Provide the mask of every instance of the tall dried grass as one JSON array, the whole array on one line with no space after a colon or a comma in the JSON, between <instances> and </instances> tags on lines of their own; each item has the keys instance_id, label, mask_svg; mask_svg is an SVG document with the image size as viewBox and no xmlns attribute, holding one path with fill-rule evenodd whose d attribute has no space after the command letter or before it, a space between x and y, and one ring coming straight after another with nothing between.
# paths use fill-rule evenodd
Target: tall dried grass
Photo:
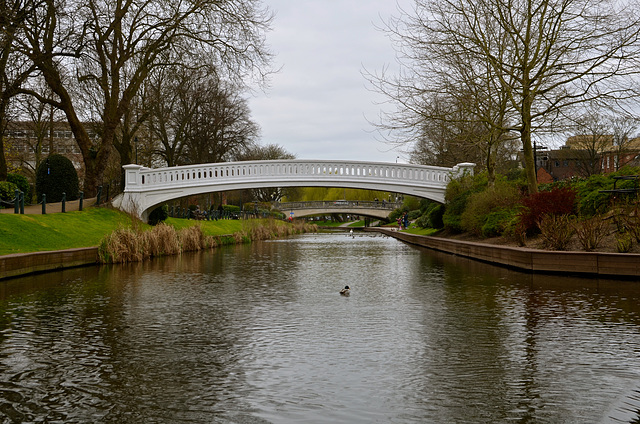
<instances>
[{"instance_id":1,"label":"tall dried grass","mask_svg":"<svg viewBox=\"0 0 640 424\"><path fill-rule=\"evenodd\" d=\"M166 255L174 255L190 251L197 251L209 248L214 248L224 243L221 237L206 236L199 225L184 228L179 231L168 225L162 223L145 232L139 224L135 228L119 229L104 238L99 247L99 259L101 263L123 263L143 261L148 258ZM235 243L241 243L253 240L261 240L286 236L293 233L308 232L317 232L316 224L296 223L290 225L270 219L266 220L249 220L242 231L232 234L231 237Z\"/></svg>"},{"instance_id":2,"label":"tall dried grass","mask_svg":"<svg viewBox=\"0 0 640 424\"><path fill-rule=\"evenodd\" d=\"M191 227L183 228L178 234L178 238L183 252L192 251L197 251L206 248L206 240L203 232L200 226L196 225Z\"/></svg>"},{"instance_id":3,"label":"tall dried grass","mask_svg":"<svg viewBox=\"0 0 640 424\"><path fill-rule=\"evenodd\" d=\"M147 248L150 250L150 256L175 255L181 253L181 248L178 235L174 228L161 222L150 231L142 233L144 237Z\"/></svg>"},{"instance_id":4,"label":"tall dried grass","mask_svg":"<svg viewBox=\"0 0 640 424\"><path fill-rule=\"evenodd\" d=\"M102 263L125 263L142 261L145 256L143 252L143 244L139 234L131 229L126 228L122 228L116 230L109 235L105 237L99 247L99 257Z\"/></svg>"}]
</instances>

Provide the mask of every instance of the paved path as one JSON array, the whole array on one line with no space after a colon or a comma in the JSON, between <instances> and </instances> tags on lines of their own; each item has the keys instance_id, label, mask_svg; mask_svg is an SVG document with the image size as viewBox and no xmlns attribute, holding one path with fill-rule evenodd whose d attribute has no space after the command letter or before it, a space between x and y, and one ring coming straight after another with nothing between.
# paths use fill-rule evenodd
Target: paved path
<instances>
[{"instance_id":1,"label":"paved path","mask_svg":"<svg viewBox=\"0 0 640 424\"><path fill-rule=\"evenodd\" d=\"M62 203L46 203L46 213L58 213L62 212ZM31 205L29 206L25 205L24 210L25 214L42 214L42 205L38 205ZM65 202L65 211L68 212L75 211L79 210L79 200ZM84 199L83 202L83 209L93 205L96 203L97 199L95 196L94 198ZM8 207L3 209L0 209L0 213L14 213L14 207Z\"/></svg>"}]
</instances>

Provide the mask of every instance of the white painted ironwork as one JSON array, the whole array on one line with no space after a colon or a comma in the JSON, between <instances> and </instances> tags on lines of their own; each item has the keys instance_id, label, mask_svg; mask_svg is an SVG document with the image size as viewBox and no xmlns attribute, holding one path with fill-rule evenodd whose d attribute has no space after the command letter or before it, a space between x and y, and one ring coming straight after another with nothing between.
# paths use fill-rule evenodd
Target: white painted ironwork
<instances>
[{"instance_id":1,"label":"white painted ironwork","mask_svg":"<svg viewBox=\"0 0 640 424\"><path fill-rule=\"evenodd\" d=\"M125 172L125 192L114 201L115 206L134 214L146 220L150 211L158 205L180 197L212 192L254 188L277 187L341 187L367 189L399 193L427 198L444 203L444 191L449 180L465 172L472 172L475 164L463 163L452 168L391 163L351 161L273 160L204 164L152 169L133 164L124 166Z\"/></svg>"}]
</instances>

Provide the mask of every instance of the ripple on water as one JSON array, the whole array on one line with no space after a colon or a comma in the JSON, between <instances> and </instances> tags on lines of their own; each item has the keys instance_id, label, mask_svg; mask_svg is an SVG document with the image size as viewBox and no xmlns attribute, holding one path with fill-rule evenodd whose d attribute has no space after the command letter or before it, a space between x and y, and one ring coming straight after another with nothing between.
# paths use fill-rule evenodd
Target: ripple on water
<instances>
[{"instance_id":1,"label":"ripple on water","mask_svg":"<svg viewBox=\"0 0 640 424\"><path fill-rule=\"evenodd\" d=\"M0 415L6 422L241 422L314 423L331 422L521 422L540 423L631 422L638 417L640 364L639 310L640 290L637 285L617 285L544 276L543 280L452 257L440 256L382 237L348 237L335 235L312 235L222 249L209 253L162 259L143 265L77 271L82 277L43 282L41 289L16 290L2 299L0 327ZM339 296L338 290L347 284L353 289L350 297Z\"/></svg>"}]
</instances>

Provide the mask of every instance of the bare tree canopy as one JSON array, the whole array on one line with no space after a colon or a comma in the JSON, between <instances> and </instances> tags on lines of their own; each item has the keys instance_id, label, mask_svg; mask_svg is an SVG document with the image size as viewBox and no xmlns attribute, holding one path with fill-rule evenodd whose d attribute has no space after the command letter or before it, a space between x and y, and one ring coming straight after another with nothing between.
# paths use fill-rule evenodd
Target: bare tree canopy
<instances>
[{"instance_id":1,"label":"bare tree canopy","mask_svg":"<svg viewBox=\"0 0 640 424\"><path fill-rule=\"evenodd\" d=\"M543 131L556 131L567 113L584 103L605 102L627 109L636 102L638 91L637 75L640 70L640 9L635 0L620 2L599 0L416 0L414 9L387 23L386 30L396 45L402 67L400 75L390 76L383 73L372 78L378 90L386 94L398 106L396 111L383 117L381 129L391 131L406 130L404 142L416 142L414 130L421 119L434 119L429 113L424 114L426 101L441 93L474 93L467 106L477 111L466 115L473 121L482 116L494 129L519 133L525 160L529 191L537 192L532 137ZM486 107L487 98L496 102L490 109ZM491 119L485 119L489 110L497 112ZM483 90L468 90L472 83Z\"/></svg>"},{"instance_id":2,"label":"bare tree canopy","mask_svg":"<svg viewBox=\"0 0 640 424\"><path fill-rule=\"evenodd\" d=\"M295 155L289 152L282 146L275 144L269 144L264 146L255 145L235 155L234 159L238 161L269 160L296 159ZM263 202L278 201L284 197L291 197L296 195L301 190L297 187L290 187L284 188L273 187L267 188L250 189L250 194L252 199Z\"/></svg>"},{"instance_id":3,"label":"bare tree canopy","mask_svg":"<svg viewBox=\"0 0 640 424\"><path fill-rule=\"evenodd\" d=\"M24 34L28 14L33 14L37 6L37 0L0 0L0 181L5 180L7 176L7 166L5 158L3 139L7 128L9 106L11 101L20 91L24 83L34 71L34 66L23 59L17 51L18 41Z\"/></svg>"},{"instance_id":4,"label":"bare tree canopy","mask_svg":"<svg viewBox=\"0 0 640 424\"><path fill-rule=\"evenodd\" d=\"M188 67L203 63L212 63L230 79L238 83L249 77L262 81L268 71L271 55L266 47L264 37L272 18L270 12L262 7L259 0L199 0L184 2L177 0L145 0L136 2L125 0L91 0L75 1L43 0L45 5L29 17L28 30L21 50L39 69L54 94L53 98L44 98L34 91L33 95L60 108L64 112L80 148L86 169L85 190L91 193L95 191L102 178L119 127L146 79L154 69L172 64ZM90 138L82 122L100 120L102 127L99 140Z\"/></svg>"},{"instance_id":5,"label":"bare tree canopy","mask_svg":"<svg viewBox=\"0 0 640 424\"><path fill-rule=\"evenodd\" d=\"M157 140L155 154L168 166L227 161L252 147L259 134L259 127L251 119L247 100L241 96L241 88L220 79L213 70L205 67L197 69L183 69L179 67L165 67L154 73L146 84L144 102L148 117L148 126L150 139Z\"/></svg>"}]
</instances>

